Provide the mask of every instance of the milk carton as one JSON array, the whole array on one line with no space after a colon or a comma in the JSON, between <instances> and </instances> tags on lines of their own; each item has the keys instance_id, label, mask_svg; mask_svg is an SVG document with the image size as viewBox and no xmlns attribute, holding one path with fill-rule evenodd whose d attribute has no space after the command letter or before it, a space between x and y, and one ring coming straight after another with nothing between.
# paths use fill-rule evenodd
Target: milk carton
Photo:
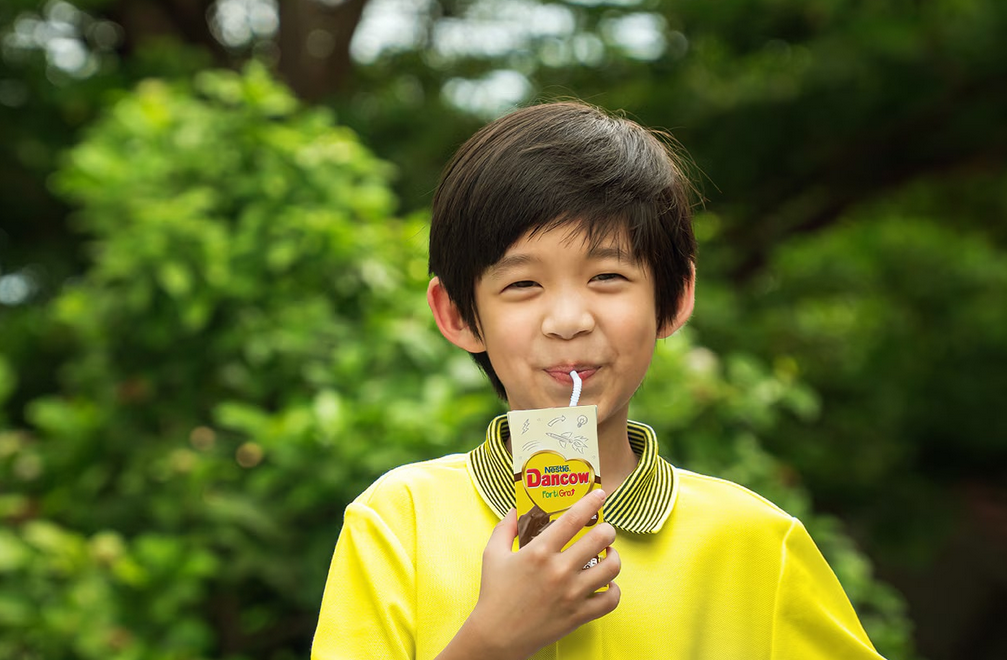
<instances>
[{"instance_id":1,"label":"milk carton","mask_svg":"<svg viewBox=\"0 0 1007 660\"><path fill-rule=\"evenodd\" d=\"M523 547L579 500L593 490L601 488L601 480L597 428L597 406L591 405L514 411L508 413L518 519L518 547ZM567 548L604 519L600 510L573 538L563 549ZM592 566L602 557L595 557L585 568Z\"/></svg>"}]
</instances>

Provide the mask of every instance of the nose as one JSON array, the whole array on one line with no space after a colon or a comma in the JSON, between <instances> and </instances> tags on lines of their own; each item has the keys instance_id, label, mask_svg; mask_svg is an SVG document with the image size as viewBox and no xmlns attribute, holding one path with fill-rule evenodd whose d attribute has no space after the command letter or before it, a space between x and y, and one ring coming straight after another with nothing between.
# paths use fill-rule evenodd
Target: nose
<instances>
[{"instance_id":1,"label":"nose","mask_svg":"<svg viewBox=\"0 0 1007 660\"><path fill-rule=\"evenodd\" d=\"M586 300L580 295L561 295L554 299L548 309L543 320L542 327L543 333L549 336L568 340L583 334L591 333L595 326L595 317Z\"/></svg>"}]
</instances>

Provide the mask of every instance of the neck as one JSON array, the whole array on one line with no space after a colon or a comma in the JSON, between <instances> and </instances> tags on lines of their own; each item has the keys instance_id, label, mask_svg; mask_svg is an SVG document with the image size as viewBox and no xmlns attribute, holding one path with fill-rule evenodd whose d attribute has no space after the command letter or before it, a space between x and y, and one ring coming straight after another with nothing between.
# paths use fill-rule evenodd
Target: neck
<instances>
[{"instance_id":1,"label":"neck","mask_svg":"<svg viewBox=\"0 0 1007 660\"><path fill-rule=\"evenodd\" d=\"M621 485L637 466L638 458L630 446L627 431L628 407L609 416L598 428L599 449L602 479L602 485L606 493L611 494Z\"/></svg>"}]
</instances>

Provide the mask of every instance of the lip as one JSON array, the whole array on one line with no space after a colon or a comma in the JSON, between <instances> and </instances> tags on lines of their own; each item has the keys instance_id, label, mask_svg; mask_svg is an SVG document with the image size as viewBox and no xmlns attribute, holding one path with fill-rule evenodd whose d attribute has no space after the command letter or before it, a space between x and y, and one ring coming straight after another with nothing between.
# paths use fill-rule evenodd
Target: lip
<instances>
[{"instance_id":1,"label":"lip","mask_svg":"<svg viewBox=\"0 0 1007 660\"><path fill-rule=\"evenodd\" d=\"M573 381L570 375L571 370L577 372L582 381L586 381L597 372L599 367L592 365L586 365L576 364L574 365L563 365L555 366L543 369L548 375L558 382L572 386Z\"/></svg>"}]
</instances>

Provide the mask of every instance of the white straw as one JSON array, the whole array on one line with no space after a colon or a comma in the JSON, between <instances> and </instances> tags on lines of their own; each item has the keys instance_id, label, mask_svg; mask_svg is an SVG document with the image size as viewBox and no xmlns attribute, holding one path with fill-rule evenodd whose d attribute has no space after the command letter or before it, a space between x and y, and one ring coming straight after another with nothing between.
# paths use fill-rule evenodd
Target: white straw
<instances>
[{"instance_id":1,"label":"white straw","mask_svg":"<svg viewBox=\"0 0 1007 660\"><path fill-rule=\"evenodd\" d=\"M573 381L573 390L569 405L571 407L577 406L579 401L582 385L582 381L577 372L574 370L569 373Z\"/></svg>"}]
</instances>

